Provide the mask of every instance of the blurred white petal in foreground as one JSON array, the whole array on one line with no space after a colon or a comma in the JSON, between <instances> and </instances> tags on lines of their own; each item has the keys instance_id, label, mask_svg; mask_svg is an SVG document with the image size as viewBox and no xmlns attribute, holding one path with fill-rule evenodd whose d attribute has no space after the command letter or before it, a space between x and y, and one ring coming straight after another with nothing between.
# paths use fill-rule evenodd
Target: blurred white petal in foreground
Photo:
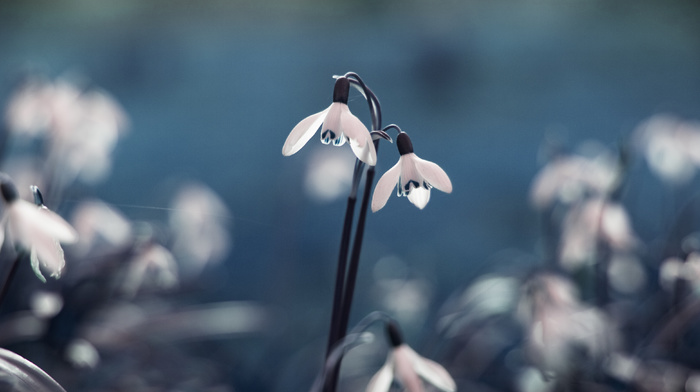
<instances>
[{"instance_id":1,"label":"blurred white petal in foreground","mask_svg":"<svg viewBox=\"0 0 700 392\"><path fill-rule=\"evenodd\" d=\"M209 263L218 263L226 257L231 246L229 228L232 224L232 217L228 209L218 195L204 185L192 183L182 187L171 203L170 226L174 236L173 252L183 264L184 271L189 274L197 274Z\"/></svg>"}]
</instances>

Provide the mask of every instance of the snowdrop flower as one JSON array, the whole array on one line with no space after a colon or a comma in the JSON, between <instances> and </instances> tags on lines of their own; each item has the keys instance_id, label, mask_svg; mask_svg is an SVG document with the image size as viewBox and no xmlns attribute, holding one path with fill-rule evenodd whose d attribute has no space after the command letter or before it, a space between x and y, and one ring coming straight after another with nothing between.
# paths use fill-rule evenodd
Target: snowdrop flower
<instances>
[{"instance_id":1,"label":"snowdrop flower","mask_svg":"<svg viewBox=\"0 0 700 392\"><path fill-rule=\"evenodd\" d=\"M676 257L672 257L665 260L661 266L659 277L660 283L665 290L672 291L674 288L677 279L682 279L688 282L695 292L700 292L700 253L695 251L688 254L685 260Z\"/></svg>"},{"instance_id":2,"label":"snowdrop flower","mask_svg":"<svg viewBox=\"0 0 700 392\"><path fill-rule=\"evenodd\" d=\"M629 217L623 206L600 197L595 197L578 204L568 212L564 219L559 252L560 259L563 266L570 269L578 267L586 262L595 260L599 241L607 245L614 251L624 253L632 250L640 243L635 234Z\"/></svg>"},{"instance_id":3,"label":"snowdrop flower","mask_svg":"<svg viewBox=\"0 0 700 392\"><path fill-rule=\"evenodd\" d=\"M612 191L619 181L619 169L613 157L606 151L601 151L593 158L576 155L559 157L549 163L538 173L533 181L530 192L530 199L533 206L540 210L544 209L557 201L568 204L579 200L587 194L606 194Z\"/></svg>"},{"instance_id":4,"label":"snowdrop flower","mask_svg":"<svg viewBox=\"0 0 700 392\"><path fill-rule=\"evenodd\" d=\"M111 164L110 156L120 135L128 128L128 119L122 108L115 99L105 92L95 89L84 91L75 84L63 78L55 81L32 79L19 89L11 99L5 114L5 123L11 132L32 137L45 137L50 141L47 160L51 162L47 166L61 168L55 175L60 175L64 181L71 181L76 178L91 183L103 178L109 171Z\"/></svg>"},{"instance_id":5,"label":"snowdrop flower","mask_svg":"<svg viewBox=\"0 0 700 392\"><path fill-rule=\"evenodd\" d=\"M4 119L6 125L10 131L17 135L23 135L29 137L35 137L44 133L50 122L52 114L49 103L51 86L47 81L41 78L33 77L25 81L20 88L13 93L6 107Z\"/></svg>"},{"instance_id":6,"label":"snowdrop flower","mask_svg":"<svg viewBox=\"0 0 700 392\"><path fill-rule=\"evenodd\" d=\"M40 270L40 266L49 271L52 277L59 278L65 265L64 253L60 243L75 243L78 238L76 231L61 217L44 206L38 188L32 187L37 201L36 205L19 198L17 189L9 179L0 179L0 192L5 203L6 213L0 226L0 246L4 241L5 237L9 237L12 243L30 251L30 256L32 267L41 281L46 281Z\"/></svg>"},{"instance_id":7,"label":"snowdrop flower","mask_svg":"<svg viewBox=\"0 0 700 392\"><path fill-rule=\"evenodd\" d=\"M558 377L567 377L576 366L580 365L579 361L584 360L602 361L612 352L617 343L617 335L615 329L603 312L593 307L588 307L581 303L577 297L577 293L570 281L552 274L541 274L533 277L524 286L517 313L519 319L526 329L525 351L529 359L542 373L545 378Z\"/></svg>"},{"instance_id":8,"label":"snowdrop flower","mask_svg":"<svg viewBox=\"0 0 700 392\"><path fill-rule=\"evenodd\" d=\"M147 284L155 286L161 289L169 289L178 286L178 273L176 261L170 251L161 245L151 240L146 240L146 242L140 245L135 256L131 261L122 290L124 294L131 298L135 297L139 290Z\"/></svg>"},{"instance_id":9,"label":"snowdrop flower","mask_svg":"<svg viewBox=\"0 0 700 392\"><path fill-rule=\"evenodd\" d=\"M640 125L634 132L638 148L644 155L651 170L663 180L673 185L678 185L686 183L691 180L700 164L700 127L700 123L696 122L684 121L669 115L656 115Z\"/></svg>"},{"instance_id":10,"label":"snowdrop flower","mask_svg":"<svg viewBox=\"0 0 700 392\"><path fill-rule=\"evenodd\" d=\"M396 140L400 156L398 163L386 172L379 180L375 188L372 200L371 208L374 213L384 207L396 183L398 196L406 196L410 202L421 210L426 206L430 197L430 189L434 187L439 190L448 193L452 193L452 184L446 173L435 163L421 159L413 151L413 147L410 139L406 133L400 132Z\"/></svg>"},{"instance_id":11,"label":"snowdrop flower","mask_svg":"<svg viewBox=\"0 0 700 392\"><path fill-rule=\"evenodd\" d=\"M395 323L391 322L387 325L387 332L392 348L383 367L373 376L366 390L368 392L388 392L395 378L408 392L424 392L424 388L421 378L438 389L445 392L456 391L456 384L450 375L442 366L435 362L420 356L411 348L403 342L401 335Z\"/></svg>"},{"instance_id":12,"label":"snowdrop flower","mask_svg":"<svg viewBox=\"0 0 700 392\"><path fill-rule=\"evenodd\" d=\"M193 183L184 186L177 194L171 205L171 211L169 221L174 236L173 251L177 258L184 263L183 267L191 274L197 274L204 268L207 263L217 263L224 259L228 253L231 245L228 227L232 221L232 217L225 204L214 191L203 185Z\"/></svg>"},{"instance_id":13,"label":"snowdrop flower","mask_svg":"<svg viewBox=\"0 0 700 392\"><path fill-rule=\"evenodd\" d=\"M307 117L295 126L285 141L282 151L283 155L288 156L297 152L308 142L321 126L321 141L325 144L332 144L336 146L341 146L348 141L352 150L358 159L369 165L374 166L377 160L375 148L369 131L359 119L351 113L347 104L348 100L350 83L346 77L341 77L336 80L333 96L333 102L327 109Z\"/></svg>"},{"instance_id":14,"label":"snowdrop flower","mask_svg":"<svg viewBox=\"0 0 700 392\"><path fill-rule=\"evenodd\" d=\"M106 253L125 248L133 242L133 236L131 223L121 212L101 201L96 199L82 202L74 211L71 221L79 236L79 241L73 248L73 253L82 258L92 252Z\"/></svg>"}]
</instances>

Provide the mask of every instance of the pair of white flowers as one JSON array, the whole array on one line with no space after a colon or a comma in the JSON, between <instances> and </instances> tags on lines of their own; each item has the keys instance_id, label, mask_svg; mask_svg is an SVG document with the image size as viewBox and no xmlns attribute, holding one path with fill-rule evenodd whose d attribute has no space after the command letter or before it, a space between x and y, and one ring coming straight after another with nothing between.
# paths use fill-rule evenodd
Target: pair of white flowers
<instances>
[{"instance_id":1,"label":"pair of white flowers","mask_svg":"<svg viewBox=\"0 0 700 392\"><path fill-rule=\"evenodd\" d=\"M32 187L37 203L32 203L19 198L19 194L14 184L7 178L1 178L0 183L0 193L4 201L4 213L0 227L0 246L7 239L13 244L30 252L31 265L34 271L41 280L46 281L41 272L41 268L49 270L51 277L59 278L65 265L64 253L60 243L75 243L79 237L73 227L57 214L51 211L44 205L37 187Z\"/></svg>"},{"instance_id":2,"label":"pair of white flowers","mask_svg":"<svg viewBox=\"0 0 700 392\"><path fill-rule=\"evenodd\" d=\"M347 104L348 100L350 81L345 77L341 77L336 80L332 104L327 108L304 119L295 126L285 141L282 151L283 155L288 156L297 152L321 129L321 142L340 146L348 142L353 152L359 160L371 166L375 166L377 162L376 150L370 133L363 123L351 113ZM376 212L386 204L393 188L397 186L397 196L405 196L418 208L423 209L429 201L431 187L451 194L452 185L448 176L437 164L422 159L415 155L410 139L406 133L401 132L397 138L397 146L401 155L398 162L381 177L376 186L371 205L372 211Z\"/></svg>"}]
</instances>

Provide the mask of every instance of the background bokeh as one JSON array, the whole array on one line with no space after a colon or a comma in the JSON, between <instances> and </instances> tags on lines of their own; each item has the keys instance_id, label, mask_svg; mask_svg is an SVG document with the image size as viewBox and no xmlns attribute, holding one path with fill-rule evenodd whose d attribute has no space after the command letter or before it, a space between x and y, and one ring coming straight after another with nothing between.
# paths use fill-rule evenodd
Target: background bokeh
<instances>
[{"instance_id":1,"label":"background bokeh","mask_svg":"<svg viewBox=\"0 0 700 392\"><path fill-rule=\"evenodd\" d=\"M19 79L30 70L54 77L67 75L110 92L130 116L130 131L114 151L112 175L99 185L79 191L103 199L134 220L163 219L173 183L195 179L216 191L230 210L232 251L226 261L203 272L200 285L184 294L190 302L253 301L267 309L272 321L260 333L205 342L191 350L223 362L235 390L307 390L319 366L327 331L336 258L346 191L323 198L311 191L306 177L325 161L317 157L333 147L323 146L315 138L295 156L282 157L281 146L290 131L299 120L328 106L332 95L333 75L353 71L359 73L381 100L385 124L396 123L411 135L417 155L437 163L449 174L455 189L450 196L433 190L430 203L422 212L403 199L392 197L385 208L369 216L352 324L371 311L406 309L405 328L409 342L420 348L434 329L435 315L448 297L502 259L527 254L522 263L536 263L541 238L539 217L528 203L529 185L550 149L571 149L591 138L614 149L640 122L657 113L671 113L687 119L700 119L700 4L695 1L330 1L59 1L24 0L0 3L0 104L5 102ZM662 217L657 205L667 197L642 163L633 166L642 176L628 200L636 212L635 228L642 237L655 235ZM380 175L399 158L393 146L381 144L377 169ZM367 107L360 94L352 91L350 109L368 124ZM415 285L408 292L398 293L381 282L395 278ZM336 152L347 159L336 170L352 173L352 158L347 147ZM392 304L384 299L388 291L398 298Z\"/></svg>"}]
</instances>

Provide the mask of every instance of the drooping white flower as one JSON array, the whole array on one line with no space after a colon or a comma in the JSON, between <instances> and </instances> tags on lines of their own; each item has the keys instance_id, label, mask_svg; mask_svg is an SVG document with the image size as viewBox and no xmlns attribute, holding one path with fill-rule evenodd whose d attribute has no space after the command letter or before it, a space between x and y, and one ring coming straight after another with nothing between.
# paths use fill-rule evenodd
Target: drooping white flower
<instances>
[{"instance_id":1,"label":"drooping white flower","mask_svg":"<svg viewBox=\"0 0 700 392\"><path fill-rule=\"evenodd\" d=\"M644 156L651 170L663 180L672 185L678 185L686 183L692 179L700 164L700 122L684 121L671 115L655 115L638 126L634 133L637 146Z\"/></svg>"},{"instance_id":2,"label":"drooping white flower","mask_svg":"<svg viewBox=\"0 0 700 392\"><path fill-rule=\"evenodd\" d=\"M530 191L530 200L534 207L541 210L558 201L567 204L578 201L589 194L597 195L609 193L618 184L620 173L618 164L608 151L602 150L593 157L587 157L579 155L561 156L548 163L534 178Z\"/></svg>"},{"instance_id":3,"label":"drooping white flower","mask_svg":"<svg viewBox=\"0 0 700 392\"><path fill-rule=\"evenodd\" d=\"M352 150L358 159L369 165L374 166L377 160L375 148L369 131L359 119L351 113L347 104L350 84L348 78L341 77L336 80L333 96L333 102L327 109L307 117L295 126L285 141L282 151L283 155L288 156L297 152L308 142L321 126L321 141L325 144L332 144L339 147L348 141Z\"/></svg>"},{"instance_id":4,"label":"drooping white flower","mask_svg":"<svg viewBox=\"0 0 700 392\"><path fill-rule=\"evenodd\" d=\"M183 269L191 274L197 274L209 263L217 263L224 259L228 253L231 246L229 227L233 221L232 216L221 198L215 192L204 185L192 183L182 187L172 202L169 221L174 235L173 253L182 264Z\"/></svg>"},{"instance_id":5,"label":"drooping white flower","mask_svg":"<svg viewBox=\"0 0 700 392\"><path fill-rule=\"evenodd\" d=\"M398 150L401 155L397 164L387 171L379 180L375 188L372 200L371 208L374 213L384 207L395 185L399 196L406 196L410 202L421 210L426 206L430 197L430 189L434 187L439 190L448 193L452 193L452 184L446 173L435 163L421 159L413 151L413 147L410 139L406 133L400 132L396 140Z\"/></svg>"},{"instance_id":6,"label":"drooping white flower","mask_svg":"<svg viewBox=\"0 0 700 392\"><path fill-rule=\"evenodd\" d=\"M618 337L615 328L605 314L597 308L587 306L579 301L576 290L571 282L564 278L556 275L546 273L536 275L524 285L518 308L518 317L526 330L525 352L528 358L541 372L545 378L560 377L568 377L582 360L597 362L603 362L617 346Z\"/></svg>"},{"instance_id":7,"label":"drooping white flower","mask_svg":"<svg viewBox=\"0 0 700 392\"><path fill-rule=\"evenodd\" d=\"M368 385L366 392L388 392L394 379L410 392L421 392L425 391L422 379L442 391L449 392L456 391L456 384L445 368L433 361L425 358L416 353L411 347L404 343L397 326L393 323L389 323L386 328L392 347L382 368L373 376Z\"/></svg>"},{"instance_id":8,"label":"drooping white flower","mask_svg":"<svg viewBox=\"0 0 700 392\"><path fill-rule=\"evenodd\" d=\"M61 168L52 175L59 178L53 178L65 182L72 181L77 178L90 183L103 178L108 173L111 166L111 154L119 137L128 127L128 118L116 100L105 92L95 89L84 91L77 85L64 78L53 81L33 78L20 88L11 99L5 114L5 123L11 132L31 137L45 137L48 141L47 167Z\"/></svg>"},{"instance_id":9,"label":"drooping white flower","mask_svg":"<svg viewBox=\"0 0 700 392\"><path fill-rule=\"evenodd\" d=\"M629 216L622 205L599 197L595 197L578 204L568 212L564 219L559 252L560 261L565 268L572 269L595 259L598 243L601 242L610 247L613 251L628 252L640 243L635 234Z\"/></svg>"},{"instance_id":10,"label":"drooping white flower","mask_svg":"<svg viewBox=\"0 0 700 392\"><path fill-rule=\"evenodd\" d=\"M134 297L141 288L146 284L154 286L160 289L169 289L178 285L178 275L177 264L173 256L168 249L153 241L148 240L137 248L135 257L130 261L130 265L122 289L123 293L129 297Z\"/></svg>"},{"instance_id":11,"label":"drooping white flower","mask_svg":"<svg viewBox=\"0 0 700 392\"><path fill-rule=\"evenodd\" d=\"M64 253L60 244L65 243L69 244L77 241L78 237L73 227L57 214L51 211L40 202L36 204L20 199L16 187L9 179L2 179L0 185L0 192L5 203L6 213L0 226L0 246L8 236L14 245L18 245L30 252L30 257L33 270L41 280L46 281L40 271L40 266L48 270L52 277L59 278L65 265Z\"/></svg>"},{"instance_id":12,"label":"drooping white flower","mask_svg":"<svg viewBox=\"0 0 700 392\"><path fill-rule=\"evenodd\" d=\"M101 201L96 199L81 202L74 210L71 221L79 236L79 241L73 248L73 252L82 258L92 252L114 252L115 250L124 248L130 245L133 240L133 235L131 223L123 214L116 209Z\"/></svg>"}]
</instances>

